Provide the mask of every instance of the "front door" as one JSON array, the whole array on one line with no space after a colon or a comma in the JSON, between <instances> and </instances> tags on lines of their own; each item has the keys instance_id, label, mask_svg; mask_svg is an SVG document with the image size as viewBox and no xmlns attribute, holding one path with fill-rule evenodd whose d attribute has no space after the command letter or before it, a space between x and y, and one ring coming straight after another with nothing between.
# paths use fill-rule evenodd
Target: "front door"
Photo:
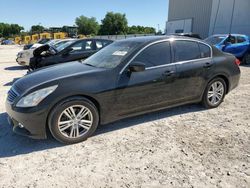
<instances>
[{"instance_id":1,"label":"front door","mask_svg":"<svg viewBox=\"0 0 250 188\"><path fill-rule=\"evenodd\" d=\"M170 43L168 42L161 42L150 46L140 53L130 64L131 66L134 63L140 63L145 64L146 70L141 72L129 72L129 66L121 73L117 84L119 89L116 92L116 102L114 103L115 111L119 111L119 116L125 116L131 114L135 114L138 112L147 111L151 111L155 109L175 103L176 99L175 90L175 80L176 68L174 64L171 64L172 60L171 56Z\"/></svg>"}]
</instances>

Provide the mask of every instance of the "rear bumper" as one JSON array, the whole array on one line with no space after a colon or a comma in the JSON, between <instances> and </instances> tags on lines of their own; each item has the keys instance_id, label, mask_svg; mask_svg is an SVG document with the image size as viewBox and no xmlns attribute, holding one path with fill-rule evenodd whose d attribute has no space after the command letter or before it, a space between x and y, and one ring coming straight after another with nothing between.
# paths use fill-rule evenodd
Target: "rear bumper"
<instances>
[{"instance_id":1,"label":"rear bumper","mask_svg":"<svg viewBox=\"0 0 250 188\"><path fill-rule=\"evenodd\" d=\"M8 120L9 124L13 126L13 131L18 134L21 135L36 139L45 139L47 138L46 131L46 115L43 111L29 112L30 111L22 112L14 110L11 104L9 104L6 100L5 108L6 106L6 111L8 115Z\"/></svg>"},{"instance_id":2,"label":"rear bumper","mask_svg":"<svg viewBox=\"0 0 250 188\"><path fill-rule=\"evenodd\" d=\"M241 75L240 70L239 68L239 73L232 76L231 79L230 83L230 87L228 91L229 92L236 88L239 84Z\"/></svg>"}]
</instances>

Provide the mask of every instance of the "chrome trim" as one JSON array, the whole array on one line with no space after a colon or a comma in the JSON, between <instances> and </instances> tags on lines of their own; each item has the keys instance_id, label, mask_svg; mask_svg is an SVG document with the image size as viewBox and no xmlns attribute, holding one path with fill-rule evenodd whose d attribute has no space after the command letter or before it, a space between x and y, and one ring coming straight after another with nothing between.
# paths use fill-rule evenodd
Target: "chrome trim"
<instances>
[{"instance_id":1,"label":"chrome trim","mask_svg":"<svg viewBox=\"0 0 250 188\"><path fill-rule=\"evenodd\" d=\"M200 43L205 45L209 47L210 49L210 57L206 58L201 58L187 61L175 62L169 64L156 66L147 68L145 69L148 70L155 68L163 67L175 64L182 64L184 63L191 62L204 59L211 59L213 55L212 47L206 43L205 42L193 39L189 38L191 39L187 39L171 38L167 38L169 39L165 39L153 42L149 44L144 47L131 58L129 62L123 67L119 74L122 74L123 72L134 59L143 51L147 48L155 44L162 43L162 42L166 42L183 41L190 41Z\"/></svg>"},{"instance_id":2,"label":"chrome trim","mask_svg":"<svg viewBox=\"0 0 250 188\"><path fill-rule=\"evenodd\" d=\"M187 61L183 61L172 63L166 64L164 65L154 66L146 68L146 70L149 70L157 68L166 67L168 66L182 64L187 63L194 62L202 60L210 60L213 58L209 57L207 58L201 58Z\"/></svg>"}]
</instances>

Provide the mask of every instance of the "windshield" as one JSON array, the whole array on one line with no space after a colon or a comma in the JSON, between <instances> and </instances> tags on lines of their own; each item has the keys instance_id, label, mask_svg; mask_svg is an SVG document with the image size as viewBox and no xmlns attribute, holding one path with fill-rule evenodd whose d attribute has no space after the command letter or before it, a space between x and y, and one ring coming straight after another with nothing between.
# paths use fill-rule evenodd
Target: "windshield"
<instances>
[{"instance_id":1,"label":"windshield","mask_svg":"<svg viewBox=\"0 0 250 188\"><path fill-rule=\"evenodd\" d=\"M95 54L89 58L84 61L83 63L96 67L103 68L109 68L109 69L117 67L122 61L125 57L126 57L141 44L140 42L128 41L118 41L120 42L116 42L106 47Z\"/></svg>"},{"instance_id":2,"label":"windshield","mask_svg":"<svg viewBox=\"0 0 250 188\"><path fill-rule=\"evenodd\" d=\"M204 40L206 41L206 42L211 44L214 45L221 43L226 37L227 36L212 36Z\"/></svg>"},{"instance_id":3,"label":"windshield","mask_svg":"<svg viewBox=\"0 0 250 188\"><path fill-rule=\"evenodd\" d=\"M62 41L58 43L56 43L53 47L59 52L63 50L74 42L76 41L74 40L70 40L72 41Z\"/></svg>"}]
</instances>

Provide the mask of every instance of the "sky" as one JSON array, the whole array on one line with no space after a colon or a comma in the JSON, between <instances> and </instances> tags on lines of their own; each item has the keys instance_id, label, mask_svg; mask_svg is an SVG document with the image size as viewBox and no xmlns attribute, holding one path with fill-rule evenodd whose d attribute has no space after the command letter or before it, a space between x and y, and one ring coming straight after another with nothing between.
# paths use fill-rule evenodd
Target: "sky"
<instances>
[{"instance_id":1,"label":"sky","mask_svg":"<svg viewBox=\"0 0 250 188\"><path fill-rule=\"evenodd\" d=\"M98 22L101 23L101 21L104 17L107 12L110 11L122 13L125 13L128 20L129 26L134 25L140 25L153 27L157 29L159 23L160 29L164 31L168 13L168 0L96 0L27 0L5 0L1 2L0 22L9 23L15 23L23 26L25 30L29 30L32 25L40 24L46 27L52 27L50 26L60 27L64 25L75 25L75 18L81 15L89 17L96 17Z\"/></svg>"}]
</instances>

